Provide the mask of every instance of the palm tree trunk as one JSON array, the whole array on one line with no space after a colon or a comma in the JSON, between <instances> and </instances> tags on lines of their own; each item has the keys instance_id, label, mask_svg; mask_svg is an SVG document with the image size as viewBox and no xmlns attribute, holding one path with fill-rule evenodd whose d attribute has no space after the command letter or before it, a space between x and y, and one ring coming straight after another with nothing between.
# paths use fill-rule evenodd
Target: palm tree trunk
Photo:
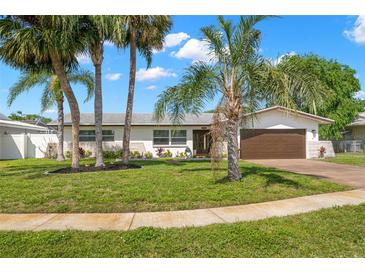
<instances>
[{"instance_id":1,"label":"palm tree trunk","mask_svg":"<svg viewBox=\"0 0 365 274\"><path fill-rule=\"evenodd\" d=\"M58 78L62 89L65 94L68 101L71 113L72 127L72 163L71 167L74 172L79 172L79 161L80 157L79 152L79 133L80 117L80 113L78 103L68 80L62 63L59 57L56 53L51 52L50 55L52 62L53 67Z\"/></svg>"},{"instance_id":2,"label":"palm tree trunk","mask_svg":"<svg viewBox=\"0 0 365 274\"><path fill-rule=\"evenodd\" d=\"M58 117L57 132L58 143L57 154L57 161L63 161L65 160L64 153L64 119L63 100L63 94L59 100L57 100Z\"/></svg>"},{"instance_id":3,"label":"palm tree trunk","mask_svg":"<svg viewBox=\"0 0 365 274\"><path fill-rule=\"evenodd\" d=\"M127 104L125 118L124 130L123 139L123 163L127 165L129 160L130 154L130 139L131 125L133 109L133 101L135 85L136 65L136 39L134 30L132 28L130 36L130 65L129 82L129 86Z\"/></svg>"},{"instance_id":4,"label":"palm tree trunk","mask_svg":"<svg viewBox=\"0 0 365 274\"><path fill-rule=\"evenodd\" d=\"M96 162L95 167L104 167L103 157L102 138L102 117L103 113L102 108L102 73L101 68L103 57L103 45L101 41L96 47L92 55L92 57L95 69L95 94L94 103L95 123L96 145L96 149L95 154L96 158Z\"/></svg>"},{"instance_id":5,"label":"palm tree trunk","mask_svg":"<svg viewBox=\"0 0 365 274\"><path fill-rule=\"evenodd\" d=\"M228 142L227 146L228 152L228 177L230 181L237 181L241 179L241 175L239 170L238 161L238 121L229 120L228 123Z\"/></svg>"}]
</instances>

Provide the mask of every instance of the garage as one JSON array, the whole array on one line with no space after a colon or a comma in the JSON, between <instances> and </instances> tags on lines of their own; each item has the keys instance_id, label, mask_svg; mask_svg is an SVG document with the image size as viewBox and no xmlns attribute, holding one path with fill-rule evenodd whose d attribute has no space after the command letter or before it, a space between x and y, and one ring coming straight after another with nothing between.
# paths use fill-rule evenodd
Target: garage
<instances>
[{"instance_id":1,"label":"garage","mask_svg":"<svg viewBox=\"0 0 365 274\"><path fill-rule=\"evenodd\" d=\"M240 155L241 159L306 159L306 129L241 129L240 136Z\"/></svg>"}]
</instances>

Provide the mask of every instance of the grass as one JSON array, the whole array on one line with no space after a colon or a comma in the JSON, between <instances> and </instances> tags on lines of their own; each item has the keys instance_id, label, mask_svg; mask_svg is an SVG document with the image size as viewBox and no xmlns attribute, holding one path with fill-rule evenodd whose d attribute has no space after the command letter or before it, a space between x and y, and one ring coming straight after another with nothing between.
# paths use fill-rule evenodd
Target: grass
<instances>
[{"instance_id":1,"label":"grass","mask_svg":"<svg viewBox=\"0 0 365 274\"><path fill-rule=\"evenodd\" d=\"M358 166L363 167L365 167L365 153L337 153L336 156L337 157L325 159L327 160L325 161L341 164L345 164Z\"/></svg>"},{"instance_id":2,"label":"grass","mask_svg":"<svg viewBox=\"0 0 365 274\"><path fill-rule=\"evenodd\" d=\"M67 166L70 162L60 163L52 160L42 159L29 159L25 160L0 161L0 213L61 212L121 212L171 210L214 207L241 204L246 204L328 192L341 191L350 188L345 186L306 176L256 165L241 161L240 166L244 179L239 182L227 182L217 183L213 179L209 161L188 161L184 162L172 161L133 161L133 163L144 165L142 169L132 170L108 171L74 174L61 174L45 175L44 172ZM222 168L217 174L217 178L224 178L227 169ZM82 162L92 164L92 160L87 160Z\"/></svg>"},{"instance_id":3,"label":"grass","mask_svg":"<svg viewBox=\"0 0 365 274\"><path fill-rule=\"evenodd\" d=\"M315 212L286 217L274 218L258 221L242 223L211 225L206 227L177 229L162 229L144 228L127 232L89 232L73 231L53 232L49 231L37 232L0 232L0 257L365 257L365 204L357 206L349 206L322 210Z\"/></svg>"}]
</instances>

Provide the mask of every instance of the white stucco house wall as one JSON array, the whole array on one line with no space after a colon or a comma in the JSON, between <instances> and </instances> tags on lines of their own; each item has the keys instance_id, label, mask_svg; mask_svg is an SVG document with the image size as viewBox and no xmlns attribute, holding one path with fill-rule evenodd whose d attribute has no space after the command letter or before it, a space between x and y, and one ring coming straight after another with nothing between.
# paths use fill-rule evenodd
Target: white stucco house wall
<instances>
[{"instance_id":1,"label":"white stucco house wall","mask_svg":"<svg viewBox=\"0 0 365 274\"><path fill-rule=\"evenodd\" d=\"M261 154L263 158L268 157L286 157L311 158L318 157L320 147L325 145L327 152L326 156L334 156L333 148L331 142L319 141L318 130L320 125L331 124L333 120L302 112L276 106L245 115L240 128L246 131L253 130L260 133L248 138L241 136L241 129L238 135L239 144L245 140L260 142L260 138L270 141L279 138L279 142L269 144L265 147L260 144L258 147L264 149ZM131 136L131 151L150 152L155 156L158 148L171 151L174 156L178 153L188 150L195 155L208 155L210 143L209 131L213 117L213 113L203 113L198 116L190 114L185 116L184 121L179 125L175 125L170 119L166 118L158 122L154 119L152 113L133 113ZM122 149L124 113L103 113L103 120L104 150ZM95 151L94 113L82 113L80 120L80 146L87 150ZM70 114L65 114L65 150L71 150L71 119ZM278 143L284 146L289 154L282 154ZM300 155L295 152L297 148L302 151ZM56 126L57 122L53 121L49 125ZM288 140L288 146L284 143Z\"/></svg>"},{"instance_id":2,"label":"white stucco house wall","mask_svg":"<svg viewBox=\"0 0 365 274\"><path fill-rule=\"evenodd\" d=\"M17 159L39 157L43 155L39 149L41 149L46 146L49 141L49 137L54 137L54 134L45 134L49 131L47 128L8 119L4 114L0 114L0 159Z\"/></svg>"}]
</instances>

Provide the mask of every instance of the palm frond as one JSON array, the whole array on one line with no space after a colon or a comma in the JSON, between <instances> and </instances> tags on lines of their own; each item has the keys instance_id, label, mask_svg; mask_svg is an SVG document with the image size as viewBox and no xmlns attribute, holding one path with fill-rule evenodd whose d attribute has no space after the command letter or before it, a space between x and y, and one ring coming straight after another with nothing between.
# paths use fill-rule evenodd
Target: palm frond
<instances>
[{"instance_id":1,"label":"palm frond","mask_svg":"<svg viewBox=\"0 0 365 274\"><path fill-rule=\"evenodd\" d=\"M86 86L87 94L87 98L83 101L85 102L89 101L94 95L95 91L95 81L93 73L87 70L78 70L67 75L68 79L70 82L75 84L80 83Z\"/></svg>"},{"instance_id":2,"label":"palm frond","mask_svg":"<svg viewBox=\"0 0 365 274\"><path fill-rule=\"evenodd\" d=\"M21 75L21 76L19 80L9 89L9 93L7 101L7 105L10 107L14 101L21 93L25 92L34 87L38 85L42 85L47 84L48 80L48 76L47 74L42 72L38 73L34 73L26 72Z\"/></svg>"},{"instance_id":3,"label":"palm frond","mask_svg":"<svg viewBox=\"0 0 365 274\"><path fill-rule=\"evenodd\" d=\"M219 90L219 88L216 84L216 73L214 67L203 63L195 63L186 70L181 80L180 84L167 89L159 96L156 104L155 105L155 116L157 120L163 118L166 113L170 115L173 120L177 123L181 121L186 113L199 114L203 109L206 103L214 98L214 97Z\"/></svg>"},{"instance_id":4,"label":"palm frond","mask_svg":"<svg viewBox=\"0 0 365 274\"><path fill-rule=\"evenodd\" d=\"M48 82L46 86L44 87L41 99L41 111L42 113L51 108L56 102L56 95L52 86L52 82Z\"/></svg>"}]
</instances>

